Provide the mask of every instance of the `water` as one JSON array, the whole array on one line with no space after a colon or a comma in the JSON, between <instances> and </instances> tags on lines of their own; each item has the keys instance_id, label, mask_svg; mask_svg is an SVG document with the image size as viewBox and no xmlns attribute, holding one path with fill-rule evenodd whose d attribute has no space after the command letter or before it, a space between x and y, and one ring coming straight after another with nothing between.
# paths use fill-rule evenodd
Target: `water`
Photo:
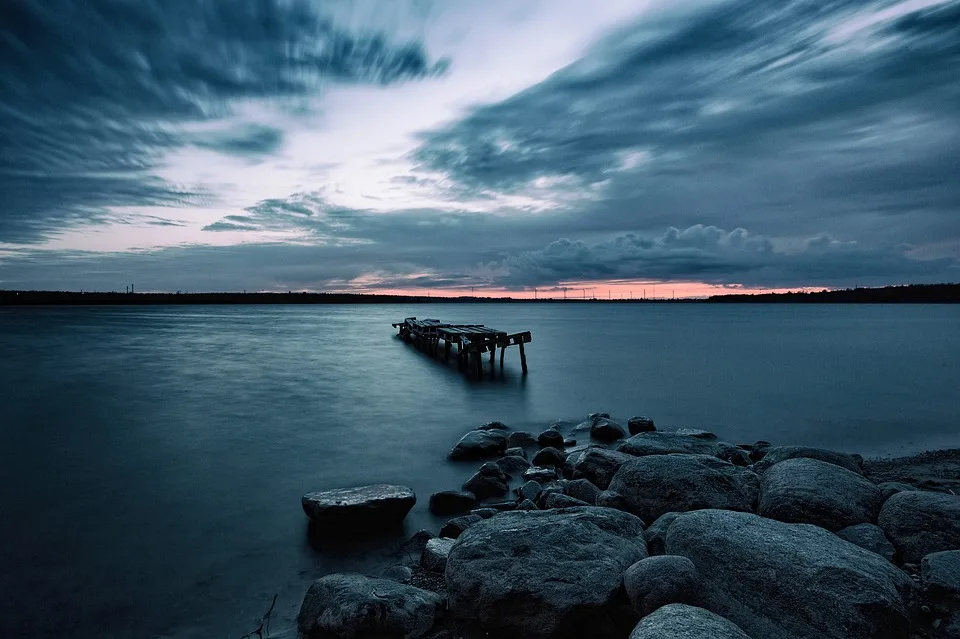
<instances>
[{"instance_id":1,"label":"water","mask_svg":"<svg viewBox=\"0 0 960 639\"><path fill-rule=\"evenodd\" d=\"M960 445L960 306L480 305L409 306L188 307L0 309L0 496L0 637L237 637L253 629L275 593L279 596L274 628L290 628L308 582L325 571L380 568L388 548L321 546L309 540L298 498L308 490L375 482L397 482L413 486L421 500L407 520L407 532L441 524L426 511L426 499L434 490L458 487L477 465L449 463L444 455L464 431L492 418L537 432L556 419L581 419L588 411L607 411L620 418L650 414L661 427L687 426L711 429L730 441L809 444L868 454L900 453ZM475 384L397 340L389 323L410 315L483 323L507 330L532 330L527 378L520 376L517 349L508 350L506 376Z\"/></svg>"}]
</instances>

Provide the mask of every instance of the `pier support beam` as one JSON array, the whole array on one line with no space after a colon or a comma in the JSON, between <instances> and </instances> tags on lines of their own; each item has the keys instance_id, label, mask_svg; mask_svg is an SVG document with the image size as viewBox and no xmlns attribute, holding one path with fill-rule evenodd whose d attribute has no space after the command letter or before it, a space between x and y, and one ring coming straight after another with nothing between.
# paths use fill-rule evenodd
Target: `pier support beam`
<instances>
[{"instance_id":1,"label":"pier support beam","mask_svg":"<svg viewBox=\"0 0 960 639\"><path fill-rule=\"evenodd\" d=\"M522 341L518 343L521 361L522 372L525 376L528 371L527 364L524 347L524 343Z\"/></svg>"},{"instance_id":2,"label":"pier support beam","mask_svg":"<svg viewBox=\"0 0 960 639\"><path fill-rule=\"evenodd\" d=\"M504 366L504 358L506 346L505 345L501 345L500 350L500 367L501 371L503 370Z\"/></svg>"}]
</instances>

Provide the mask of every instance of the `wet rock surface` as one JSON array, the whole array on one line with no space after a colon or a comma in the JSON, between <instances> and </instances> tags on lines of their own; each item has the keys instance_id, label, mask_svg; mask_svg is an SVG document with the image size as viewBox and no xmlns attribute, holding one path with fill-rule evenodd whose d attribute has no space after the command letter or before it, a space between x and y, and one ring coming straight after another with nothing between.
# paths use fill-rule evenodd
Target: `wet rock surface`
<instances>
[{"instance_id":1,"label":"wet rock surface","mask_svg":"<svg viewBox=\"0 0 960 639\"><path fill-rule=\"evenodd\" d=\"M661 608L641 621L632 632L629 639L752 639L734 623L705 609L682 604L673 604Z\"/></svg>"},{"instance_id":2,"label":"wet rock surface","mask_svg":"<svg viewBox=\"0 0 960 639\"><path fill-rule=\"evenodd\" d=\"M320 528L319 532L333 534L356 532L375 532L378 527L399 525L416 502L416 496L412 489L402 486L382 484L329 490L308 493L302 497L301 503L305 514Z\"/></svg>"}]
</instances>

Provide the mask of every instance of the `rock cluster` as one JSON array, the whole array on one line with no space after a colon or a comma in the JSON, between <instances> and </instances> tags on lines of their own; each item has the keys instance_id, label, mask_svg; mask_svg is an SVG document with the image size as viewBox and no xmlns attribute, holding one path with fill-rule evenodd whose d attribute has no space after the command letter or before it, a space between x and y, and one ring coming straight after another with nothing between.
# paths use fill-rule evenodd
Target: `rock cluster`
<instances>
[{"instance_id":1,"label":"rock cluster","mask_svg":"<svg viewBox=\"0 0 960 639\"><path fill-rule=\"evenodd\" d=\"M298 620L300 633L309 637L557 637L615 637L637 639L809 639L938 639L960 635L960 495L925 490L901 481L873 481L868 463L856 455L807 447L726 443L709 431L691 429L658 431L649 417L629 418L624 429L606 413L595 413L576 425L559 422L536 437L493 421L465 434L449 454L453 460L485 461L460 489L432 494L428 508L436 515L456 515L440 528L438 537L421 530L402 549L409 559L376 577L347 574L328 575L316 581L306 593ZM400 523L417 499L412 490L399 486L379 485L309 493L301 502L314 527L371 532ZM572 447L569 434L589 442Z\"/></svg>"}]
</instances>

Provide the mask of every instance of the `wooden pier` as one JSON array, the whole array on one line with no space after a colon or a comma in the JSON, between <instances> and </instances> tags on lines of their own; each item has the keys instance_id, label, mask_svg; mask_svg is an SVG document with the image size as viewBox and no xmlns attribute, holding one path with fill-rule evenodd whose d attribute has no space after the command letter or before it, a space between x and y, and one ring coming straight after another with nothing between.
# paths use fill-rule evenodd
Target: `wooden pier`
<instances>
[{"instance_id":1,"label":"wooden pier","mask_svg":"<svg viewBox=\"0 0 960 639\"><path fill-rule=\"evenodd\" d=\"M533 341L530 331L511 334L479 324L452 324L433 319L419 320L415 317L411 317L391 325L399 330L399 336L435 358L441 353L440 342L443 342L443 361L448 361L455 344L459 370L474 371L479 379L483 376L483 355L489 352L490 372L493 376L496 351L500 348L500 368L503 369L506 348L515 345L519 347L521 366L524 375L528 372L524 344Z\"/></svg>"}]
</instances>

